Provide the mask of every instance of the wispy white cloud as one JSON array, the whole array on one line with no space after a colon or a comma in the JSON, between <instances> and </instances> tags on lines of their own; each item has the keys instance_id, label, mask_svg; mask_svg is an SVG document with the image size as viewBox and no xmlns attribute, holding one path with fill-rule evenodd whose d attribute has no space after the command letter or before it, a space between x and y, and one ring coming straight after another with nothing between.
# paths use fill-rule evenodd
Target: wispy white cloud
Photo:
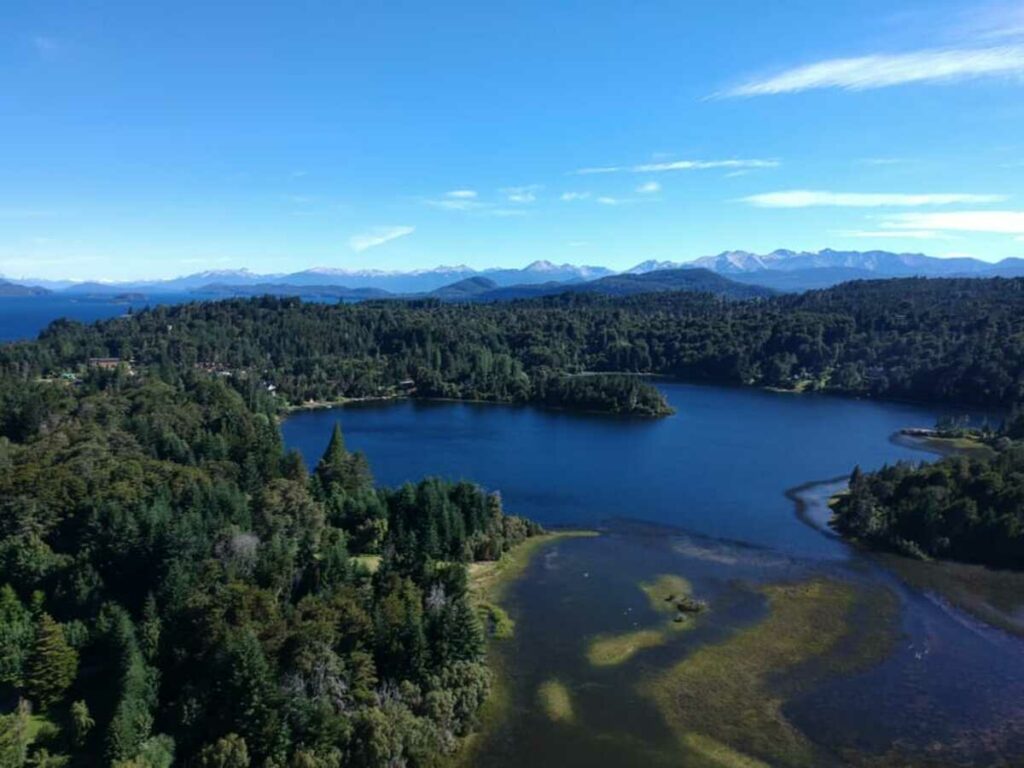
<instances>
[{"instance_id":1,"label":"wispy white cloud","mask_svg":"<svg viewBox=\"0 0 1024 768\"><path fill-rule=\"evenodd\" d=\"M619 166L604 166L600 167L587 167L579 169L573 172L576 175L588 175L614 173L626 170L626 168Z\"/></svg>"},{"instance_id":2,"label":"wispy white cloud","mask_svg":"<svg viewBox=\"0 0 1024 768\"><path fill-rule=\"evenodd\" d=\"M935 193L917 194L883 193L850 193L816 190L787 190L751 195L739 200L760 208L799 208L829 206L836 207L912 207L957 204L980 204L996 202L1006 199L1003 195Z\"/></svg>"},{"instance_id":3,"label":"wispy white cloud","mask_svg":"<svg viewBox=\"0 0 1024 768\"><path fill-rule=\"evenodd\" d=\"M997 76L1024 77L1024 45L1014 44L994 47L929 49L905 53L867 55L858 57L830 59L789 69L772 76L752 79L714 95L719 98L759 96L801 92L814 89L833 88L857 91L915 83L941 83Z\"/></svg>"},{"instance_id":4,"label":"wispy white cloud","mask_svg":"<svg viewBox=\"0 0 1024 768\"><path fill-rule=\"evenodd\" d=\"M993 40L1020 37L1024 37L1024 6L1017 2L1012 1L986 5L979 4L969 8L957 22L962 31L973 37Z\"/></svg>"},{"instance_id":5,"label":"wispy white cloud","mask_svg":"<svg viewBox=\"0 0 1024 768\"><path fill-rule=\"evenodd\" d=\"M893 157L871 157L867 158L862 158L856 161L858 165L873 166L888 166L904 164L908 162L907 158Z\"/></svg>"},{"instance_id":6,"label":"wispy white cloud","mask_svg":"<svg viewBox=\"0 0 1024 768\"><path fill-rule=\"evenodd\" d=\"M522 209L502 207L492 202L477 199L478 195L475 190L461 189L445 193L443 197L435 199L428 199L421 201L426 205L443 210L463 212L486 216L505 217L526 215L526 211ZM525 200L514 200L509 196L509 202L529 202Z\"/></svg>"},{"instance_id":7,"label":"wispy white cloud","mask_svg":"<svg viewBox=\"0 0 1024 768\"><path fill-rule=\"evenodd\" d=\"M463 211L472 211L487 207L487 204L473 199L464 199L446 197L441 199L429 199L424 201L426 205L444 210Z\"/></svg>"},{"instance_id":8,"label":"wispy white cloud","mask_svg":"<svg viewBox=\"0 0 1024 768\"><path fill-rule=\"evenodd\" d=\"M650 181L640 185L636 188L636 192L640 194L655 194L661 191L662 188L659 182L654 181Z\"/></svg>"},{"instance_id":9,"label":"wispy white cloud","mask_svg":"<svg viewBox=\"0 0 1024 768\"><path fill-rule=\"evenodd\" d=\"M589 198L591 193L587 192L578 192L573 191L569 192L565 192L560 195L560 200L567 202L582 200Z\"/></svg>"},{"instance_id":10,"label":"wispy white cloud","mask_svg":"<svg viewBox=\"0 0 1024 768\"><path fill-rule=\"evenodd\" d=\"M883 228L898 230L933 230L1001 234L1024 235L1024 211L1001 210L999 211L960 211L892 214L884 218L881 224Z\"/></svg>"},{"instance_id":11,"label":"wispy white cloud","mask_svg":"<svg viewBox=\"0 0 1024 768\"><path fill-rule=\"evenodd\" d=\"M396 239L410 235L416 230L414 226L392 226L390 227L376 227L368 232L355 235L349 239L349 246L353 251L360 252L379 246Z\"/></svg>"},{"instance_id":12,"label":"wispy white cloud","mask_svg":"<svg viewBox=\"0 0 1024 768\"><path fill-rule=\"evenodd\" d=\"M611 206L619 205L623 200L610 196L601 196L596 199L599 204Z\"/></svg>"},{"instance_id":13,"label":"wispy white cloud","mask_svg":"<svg viewBox=\"0 0 1024 768\"><path fill-rule=\"evenodd\" d=\"M535 184L522 186L501 188L500 192L505 195L508 201L514 203L531 203L536 201L536 192L542 188L541 185Z\"/></svg>"},{"instance_id":14,"label":"wispy white cloud","mask_svg":"<svg viewBox=\"0 0 1024 768\"><path fill-rule=\"evenodd\" d=\"M692 160L679 160L640 164L629 166L610 166L581 168L571 173L575 175L585 175L615 173L619 172L652 173L687 170L775 168L780 165L780 161L768 159L727 159L706 161Z\"/></svg>"},{"instance_id":15,"label":"wispy white cloud","mask_svg":"<svg viewBox=\"0 0 1024 768\"><path fill-rule=\"evenodd\" d=\"M683 160L636 165L630 169L635 172L661 172L682 170L727 169L778 168L780 163L775 160L753 159L728 159L726 160L702 161Z\"/></svg>"}]
</instances>

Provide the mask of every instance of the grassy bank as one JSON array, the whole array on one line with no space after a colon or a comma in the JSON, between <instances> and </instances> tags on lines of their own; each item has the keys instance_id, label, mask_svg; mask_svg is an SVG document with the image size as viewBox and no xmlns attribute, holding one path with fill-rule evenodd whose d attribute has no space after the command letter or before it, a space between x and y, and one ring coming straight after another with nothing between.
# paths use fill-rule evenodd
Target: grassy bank
<instances>
[{"instance_id":1,"label":"grassy bank","mask_svg":"<svg viewBox=\"0 0 1024 768\"><path fill-rule=\"evenodd\" d=\"M598 532L581 530L547 532L529 538L505 554L497 561L471 563L469 567L471 593L478 604L482 602L499 603L502 599L508 586L523 573L534 555L539 549L557 541L570 538L598 536Z\"/></svg>"}]
</instances>

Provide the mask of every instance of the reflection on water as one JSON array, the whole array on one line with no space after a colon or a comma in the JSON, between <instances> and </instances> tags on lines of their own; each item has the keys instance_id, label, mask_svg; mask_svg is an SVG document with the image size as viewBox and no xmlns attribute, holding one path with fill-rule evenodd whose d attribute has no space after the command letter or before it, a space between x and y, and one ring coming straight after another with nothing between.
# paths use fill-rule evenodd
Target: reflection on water
<instances>
[{"instance_id":1,"label":"reflection on water","mask_svg":"<svg viewBox=\"0 0 1024 768\"><path fill-rule=\"evenodd\" d=\"M379 481L390 485L432 474L471 478L502 492L507 509L545 523L602 527L603 537L560 540L541 553L508 593L506 604L517 625L512 639L494 643L495 666L504 672L502 716L490 722L467 761L478 766L847 765L996 764L1024 758L1024 641L981 624L935 596L922 574L896 576L875 557L860 555L826 532L828 485L798 492L803 522L784 492L815 479L842 477L856 464L867 470L898 459L921 460L922 454L887 439L902 426L931 424L939 414L915 407L662 383L677 416L657 421L600 418L522 408L410 402L299 414L284 424L285 440L314 462L339 419L351 447L366 451ZM683 632L665 632L666 620L637 585L665 573L684 577L711 607ZM672 715L652 690L688 661L706 672L710 690L700 692L716 723L689 712ZM790 626L770 623L779 593L767 585L827 584L825 591L844 608L786 612ZM623 662L594 665L586 654L597 636L637 639ZM762 628L769 626L777 674L756 667L757 649ZM1019 606L1020 582L999 580L992 604ZM815 633L797 634L801 620L822 622L821 643ZM738 684L759 707L722 692ZM781 642L791 629L802 645L798 652ZM737 665L736 676L723 675L722 662ZM777 743L757 741L760 728ZM703 679L677 678L699 688ZM684 690L675 701L692 701Z\"/></svg>"}]
</instances>

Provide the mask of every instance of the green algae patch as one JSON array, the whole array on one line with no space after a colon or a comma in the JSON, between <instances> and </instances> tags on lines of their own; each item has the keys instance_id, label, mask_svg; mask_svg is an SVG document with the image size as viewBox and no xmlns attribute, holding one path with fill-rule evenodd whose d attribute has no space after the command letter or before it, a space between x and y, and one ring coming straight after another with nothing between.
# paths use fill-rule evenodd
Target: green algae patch
<instances>
[{"instance_id":1,"label":"green algae patch","mask_svg":"<svg viewBox=\"0 0 1024 768\"><path fill-rule=\"evenodd\" d=\"M538 697L541 708L550 720L557 722L571 722L574 718L574 714L571 697L568 688L562 683L556 680L550 680L543 683L538 690Z\"/></svg>"},{"instance_id":2,"label":"green algae patch","mask_svg":"<svg viewBox=\"0 0 1024 768\"><path fill-rule=\"evenodd\" d=\"M815 766L817 753L810 741L787 720L783 713L784 695L777 683L800 678L800 671L849 643L862 620L890 625L889 600L879 599L880 611L866 611L856 587L824 578L801 583L768 585L760 589L767 601L768 615L757 624L739 631L718 644L702 647L648 684L650 694L684 748L712 765L746 765ZM832 670L851 670L882 658L890 646L884 630L856 643L855 656L837 661ZM719 745L709 755L709 745Z\"/></svg>"},{"instance_id":3,"label":"green algae patch","mask_svg":"<svg viewBox=\"0 0 1024 768\"><path fill-rule=\"evenodd\" d=\"M586 654L588 661L595 666L611 666L623 663L631 658L635 654L644 649L661 645L667 641L667 635L664 630L654 629L645 629L616 635L599 635L590 642Z\"/></svg>"}]
</instances>

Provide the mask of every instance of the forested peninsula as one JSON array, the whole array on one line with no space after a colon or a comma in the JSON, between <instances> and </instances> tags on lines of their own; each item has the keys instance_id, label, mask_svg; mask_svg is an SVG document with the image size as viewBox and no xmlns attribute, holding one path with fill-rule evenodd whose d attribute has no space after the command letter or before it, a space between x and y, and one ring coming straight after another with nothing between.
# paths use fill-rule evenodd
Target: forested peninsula
<instances>
[{"instance_id":1,"label":"forested peninsula","mask_svg":"<svg viewBox=\"0 0 1024 768\"><path fill-rule=\"evenodd\" d=\"M944 558L1024 571L1024 411L1016 410L998 433L978 436L990 447L990 452L950 456L933 463L901 463L870 473L854 470L847 491L833 501L833 527L842 534L872 546L919 558Z\"/></svg>"},{"instance_id":2,"label":"forested peninsula","mask_svg":"<svg viewBox=\"0 0 1024 768\"><path fill-rule=\"evenodd\" d=\"M348 451L338 429L312 474L299 454L284 452L277 424L277 402L263 389L240 393L228 378L166 364L130 375L124 368L90 368L76 381L38 385L35 418L13 415L11 402L21 402L29 379L5 374L0 383L0 693L10 714L0 716L0 766L69 766L137 768L252 766L435 766L459 747L488 692L491 677L484 659L485 634L468 594L467 563L495 559L540 529L525 520L503 514L499 497L471 484L429 480L395 489L376 488L364 456Z\"/></svg>"}]
</instances>

